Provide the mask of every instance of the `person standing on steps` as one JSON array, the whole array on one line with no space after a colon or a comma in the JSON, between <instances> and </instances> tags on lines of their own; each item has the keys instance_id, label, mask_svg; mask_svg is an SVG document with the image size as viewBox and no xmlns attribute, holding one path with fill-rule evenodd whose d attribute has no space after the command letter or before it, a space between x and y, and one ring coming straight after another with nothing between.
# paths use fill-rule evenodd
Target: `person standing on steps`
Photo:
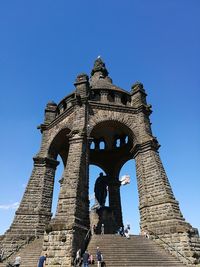
<instances>
[{"instance_id":1,"label":"person standing on steps","mask_svg":"<svg viewBox=\"0 0 200 267\"><path fill-rule=\"evenodd\" d=\"M15 259L14 264L15 267L19 267L21 263L21 258L19 253Z\"/></svg>"},{"instance_id":2,"label":"person standing on steps","mask_svg":"<svg viewBox=\"0 0 200 267\"><path fill-rule=\"evenodd\" d=\"M128 223L127 226L124 232L126 238L129 239L130 239L130 226Z\"/></svg>"},{"instance_id":3,"label":"person standing on steps","mask_svg":"<svg viewBox=\"0 0 200 267\"><path fill-rule=\"evenodd\" d=\"M86 251L88 250L86 250L83 255L82 257L83 259L83 267L88 267L89 265L89 256L90 256L88 252Z\"/></svg>"},{"instance_id":4,"label":"person standing on steps","mask_svg":"<svg viewBox=\"0 0 200 267\"><path fill-rule=\"evenodd\" d=\"M102 224L101 227L101 235L104 235L104 224Z\"/></svg>"},{"instance_id":5,"label":"person standing on steps","mask_svg":"<svg viewBox=\"0 0 200 267\"><path fill-rule=\"evenodd\" d=\"M81 249L78 249L77 253L76 251L76 257L74 263L75 266L80 266L81 264Z\"/></svg>"},{"instance_id":6,"label":"person standing on steps","mask_svg":"<svg viewBox=\"0 0 200 267\"><path fill-rule=\"evenodd\" d=\"M97 263L97 267L101 267L101 264L103 260L103 256L100 250L99 251L99 247L97 247L96 255Z\"/></svg>"},{"instance_id":7,"label":"person standing on steps","mask_svg":"<svg viewBox=\"0 0 200 267\"><path fill-rule=\"evenodd\" d=\"M89 253L90 257L89 255L89 264L94 264L94 262L93 255Z\"/></svg>"},{"instance_id":8,"label":"person standing on steps","mask_svg":"<svg viewBox=\"0 0 200 267\"><path fill-rule=\"evenodd\" d=\"M44 255L39 258L38 264L38 267L44 267L46 262L47 254Z\"/></svg>"}]
</instances>

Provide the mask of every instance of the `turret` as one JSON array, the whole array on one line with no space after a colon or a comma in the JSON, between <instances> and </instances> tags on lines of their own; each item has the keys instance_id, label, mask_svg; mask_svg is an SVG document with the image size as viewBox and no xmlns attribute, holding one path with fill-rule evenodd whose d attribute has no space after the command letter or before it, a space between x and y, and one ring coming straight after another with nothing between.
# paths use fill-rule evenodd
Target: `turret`
<instances>
[{"instance_id":1,"label":"turret","mask_svg":"<svg viewBox=\"0 0 200 267\"><path fill-rule=\"evenodd\" d=\"M95 61L94 64L94 66L91 72L90 84L93 85L97 82L99 81L97 80L103 79L108 82L112 84L112 79L108 76L109 72L107 70L105 66L105 64L99 56Z\"/></svg>"},{"instance_id":2,"label":"turret","mask_svg":"<svg viewBox=\"0 0 200 267\"><path fill-rule=\"evenodd\" d=\"M57 104L55 102L51 101L52 102L48 102L45 109L45 115L44 124L48 124L54 120L56 116L56 114Z\"/></svg>"},{"instance_id":3,"label":"turret","mask_svg":"<svg viewBox=\"0 0 200 267\"><path fill-rule=\"evenodd\" d=\"M79 95L81 99L83 98L87 98L89 93L89 79L87 74L83 73L82 73L78 75L76 79L74 84L76 88L76 93L78 97Z\"/></svg>"},{"instance_id":4,"label":"turret","mask_svg":"<svg viewBox=\"0 0 200 267\"><path fill-rule=\"evenodd\" d=\"M138 107L143 104L146 105L147 105L146 99L147 93L146 95L145 91L143 87L143 84L141 82L137 82L133 84L131 88L132 89L131 92L131 106L136 107Z\"/></svg>"}]
</instances>

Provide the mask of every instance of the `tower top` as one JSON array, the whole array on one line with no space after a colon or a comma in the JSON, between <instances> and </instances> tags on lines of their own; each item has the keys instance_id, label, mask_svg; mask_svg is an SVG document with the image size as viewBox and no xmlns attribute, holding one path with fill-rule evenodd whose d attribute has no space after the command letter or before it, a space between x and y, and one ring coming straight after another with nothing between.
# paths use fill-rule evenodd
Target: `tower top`
<instances>
[{"instance_id":1,"label":"tower top","mask_svg":"<svg viewBox=\"0 0 200 267\"><path fill-rule=\"evenodd\" d=\"M103 76L104 77L108 76L108 72L105 66L105 64L101 58L102 57L98 56L94 63L94 66L91 72L91 76L93 76L95 73L99 73L98 74Z\"/></svg>"}]
</instances>

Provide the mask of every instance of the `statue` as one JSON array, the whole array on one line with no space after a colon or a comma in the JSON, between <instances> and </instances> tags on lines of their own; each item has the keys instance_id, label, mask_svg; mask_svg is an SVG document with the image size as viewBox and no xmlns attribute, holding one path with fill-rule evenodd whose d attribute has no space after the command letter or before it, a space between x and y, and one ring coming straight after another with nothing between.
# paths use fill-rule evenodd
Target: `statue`
<instances>
[{"instance_id":1,"label":"statue","mask_svg":"<svg viewBox=\"0 0 200 267\"><path fill-rule=\"evenodd\" d=\"M94 191L95 193L95 198L98 203L100 207L104 207L105 205L107 194L107 183L105 178L107 177L105 176L104 176L102 172L101 172L95 183Z\"/></svg>"}]
</instances>

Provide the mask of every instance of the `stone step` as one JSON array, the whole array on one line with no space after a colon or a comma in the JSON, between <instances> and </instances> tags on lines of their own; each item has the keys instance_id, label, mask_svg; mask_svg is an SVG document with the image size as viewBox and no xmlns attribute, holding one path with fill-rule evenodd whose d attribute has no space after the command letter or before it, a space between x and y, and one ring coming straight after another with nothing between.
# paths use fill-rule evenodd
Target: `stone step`
<instances>
[{"instance_id":1,"label":"stone step","mask_svg":"<svg viewBox=\"0 0 200 267\"><path fill-rule=\"evenodd\" d=\"M5 267L7 263L8 262L9 262L13 263L15 258L18 254L20 254L22 261L20 267L36 267L37 265L37 263L42 251L43 239L43 237L39 237L41 238L36 239L30 243L26 245L22 248L16 253L11 256L6 262L2 263L0 263L0 267Z\"/></svg>"},{"instance_id":2,"label":"stone step","mask_svg":"<svg viewBox=\"0 0 200 267\"><path fill-rule=\"evenodd\" d=\"M92 237L88 247L88 251L93 254L95 260L96 248L98 245L104 257L107 267L153 267L158 266L162 267L166 266L171 267L184 267L184 265L158 245L151 240L145 238L141 236L133 236L129 239L122 237L114 235L105 235L103 236L97 235L92 236ZM22 263L19 267L36 267L37 263L42 251L43 237L42 237L28 244L23 248L19 252L12 256L11 262L15 260L16 255L20 253L22 259ZM5 267L7 263L0 263L0 267ZM90 266L96 266L96 262L95 264Z\"/></svg>"},{"instance_id":3,"label":"stone step","mask_svg":"<svg viewBox=\"0 0 200 267\"><path fill-rule=\"evenodd\" d=\"M166 251L161 247L152 241L142 236L131 235L130 239L116 235L93 235L88 246L88 252L92 254L95 260L96 250L97 246L99 247L103 255L106 266L111 267L125 266L129 267L142 266L164 266L173 267L177 266L181 267L185 266L181 262Z\"/></svg>"}]
</instances>

